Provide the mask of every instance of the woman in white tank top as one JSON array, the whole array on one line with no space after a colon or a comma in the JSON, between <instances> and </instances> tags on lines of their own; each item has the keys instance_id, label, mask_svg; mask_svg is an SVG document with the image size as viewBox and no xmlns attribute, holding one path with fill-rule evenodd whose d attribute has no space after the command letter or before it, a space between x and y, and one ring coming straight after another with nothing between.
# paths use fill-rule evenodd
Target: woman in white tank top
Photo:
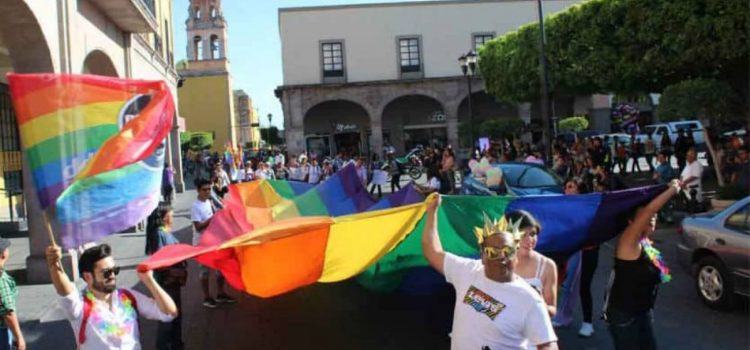
<instances>
[{"instance_id":1,"label":"woman in white tank top","mask_svg":"<svg viewBox=\"0 0 750 350\"><path fill-rule=\"evenodd\" d=\"M519 210L510 213L507 215L513 223L521 219L520 230L526 232L520 243L518 254L518 263L515 269L515 273L525 280L536 290L540 293L547 304L547 308L551 318L556 314L557 284L557 270L555 262L534 250L538 240L537 236L541 230L540 224L527 211Z\"/></svg>"}]
</instances>

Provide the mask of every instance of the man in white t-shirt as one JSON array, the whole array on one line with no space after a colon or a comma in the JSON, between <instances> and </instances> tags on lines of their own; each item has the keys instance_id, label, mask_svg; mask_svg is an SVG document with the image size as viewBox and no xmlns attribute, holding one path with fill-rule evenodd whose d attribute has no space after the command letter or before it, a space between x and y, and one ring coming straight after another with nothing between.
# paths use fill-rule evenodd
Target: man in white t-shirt
<instances>
[{"instance_id":1,"label":"man in white t-shirt","mask_svg":"<svg viewBox=\"0 0 750 350\"><path fill-rule=\"evenodd\" d=\"M481 260L463 258L443 251L437 230L437 218L436 211L440 201L439 197L428 204L427 219L422 238L423 252L430 265L445 276L447 281L453 285L456 291L456 300L451 338L451 349L522 350L534 345L540 350L558 350L556 336L550 320L544 300L521 278L514 274L514 268L517 263L516 252L521 236L517 226L506 223L504 218L498 223L492 223L485 216L485 228L475 228L481 252Z\"/></svg>"},{"instance_id":2,"label":"man in white t-shirt","mask_svg":"<svg viewBox=\"0 0 750 350\"><path fill-rule=\"evenodd\" d=\"M695 198L698 202L702 202L702 176L703 168L697 159L697 155L695 149L692 148L688 150L686 156L687 164L681 174L680 179L688 190L692 197L694 189L695 192Z\"/></svg>"},{"instance_id":3,"label":"man in white t-shirt","mask_svg":"<svg viewBox=\"0 0 750 350\"><path fill-rule=\"evenodd\" d=\"M154 279L152 271L138 272L138 277L154 298L149 297L131 288L117 288L117 276L120 271L111 254L111 247L105 243L86 249L79 259L79 272L86 285L84 291L78 291L62 268L61 262L62 252L60 246L52 245L46 249L46 257L52 281L58 296L58 302L74 331L78 349L141 349L140 332L138 317L165 322L173 320L179 312L173 300L159 285Z\"/></svg>"},{"instance_id":4,"label":"man in white t-shirt","mask_svg":"<svg viewBox=\"0 0 750 350\"><path fill-rule=\"evenodd\" d=\"M204 179L198 179L195 184L198 192L197 199L193 202L191 210L191 220L193 224L193 245L198 245L201 239L202 234L209 225L215 211L210 200L211 196L211 183ZM199 265L201 285L204 297L203 306L210 308L216 308L218 303L231 304L237 302L227 295L224 286L224 279L220 272L214 270L216 278L217 288L217 295L216 300L210 296L209 280L212 269L203 265Z\"/></svg>"}]
</instances>

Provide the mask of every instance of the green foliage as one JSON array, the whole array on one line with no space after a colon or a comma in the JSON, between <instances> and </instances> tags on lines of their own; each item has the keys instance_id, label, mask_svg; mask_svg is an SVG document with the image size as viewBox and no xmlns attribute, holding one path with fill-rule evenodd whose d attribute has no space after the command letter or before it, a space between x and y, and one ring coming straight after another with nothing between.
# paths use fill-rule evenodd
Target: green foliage
<instances>
[{"instance_id":1,"label":"green foliage","mask_svg":"<svg viewBox=\"0 0 750 350\"><path fill-rule=\"evenodd\" d=\"M702 78L726 81L739 96L747 96L748 90L750 47L750 4L745 0L590 0L545 19L547 43L546 50L552 89L556 95L586 95L596 93L614 93L632 95L661 92L668 86L684 80ZM538 24L530 24L489 42L479 51L479 62L488 92L500 100L513 103L535 100L539 96L540 80L538 54Z\"/></svg>"},{"instance_id":2,"label":"green foliage","mask_svg":"<svg viewBox=\"0 0 750 350\"><path fill-rule=\"evenodd\" d=\"M183 70L188 69L188 61L183 59L184 60L180 60L175 64L175 68L178 70Z\"/></svg>"},{"instance_id":3,"label":"green foliage","mask_svg":"<svg viewBox=\"0 0 750 350\"><path fill-rule=\"evenodd\" d=\"M733 90L727 82L711 79L695 79L681 82L666 88L661 98L658 108L659 118L666 121L685 119L699 119L724 120L734 116L732 112L736 110L737 99Z\"/></svg>"},{"instance_id":4,"label":"green foliage","mask_svg":"<svg viewBox=\"0 0 750 350\"><path fill-rule=\"evenodd\" d=\"M578 132L583 131L588 129L589 123L588 119L584 116L575 116L566 118L560 120L558 125L560 132Z\"/></svg>"},{"instance_id":5,"label":"green foliage","mask_svg":"<svg viewBox=\"0 0 750 350\"><path fill-rule=\"evenodd\" d=\"M194 151L209 150L213 145L214 141L213 132L193 132L188 131L180 133L180 137L181 149L186 152L189 149Z\"/></svg>"},{"instance_id":6,"label":"green foliage","mask_svg":"<svg viewBox=\"0 0 750 350\"><path fill-rule=\"evenodd\" d=\"M262 140L265 141L266 145L280 145L284 142L279 135L279 131L277 127L271 125L269 134L269 128L261 128L260 133ZM270 142L268 141L270 136Z\"/></svg>"}]
</instances>

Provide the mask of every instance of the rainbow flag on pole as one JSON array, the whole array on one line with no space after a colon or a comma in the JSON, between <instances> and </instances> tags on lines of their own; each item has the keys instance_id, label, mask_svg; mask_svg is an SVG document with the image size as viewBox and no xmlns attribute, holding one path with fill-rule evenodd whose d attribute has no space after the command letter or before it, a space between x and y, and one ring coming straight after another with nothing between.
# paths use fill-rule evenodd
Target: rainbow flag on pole
<instances>
[{"instance_id":1,"label":"rainbow flag on pole","mask_svg":"<svg viewBox=\"0 0 750 350\"><path fill-rule=\"evenodd\" d=\"M85 75L31 74L9 74L8 78L23 148L41 206L45 209L53 205L56 213L54 225L64 247L72 248L133 226L149 214L158 203L165 150L165 139L171 129L175 111L173 99L167 85L161 81L138 81Z\"/></svg>"}]
</instances>

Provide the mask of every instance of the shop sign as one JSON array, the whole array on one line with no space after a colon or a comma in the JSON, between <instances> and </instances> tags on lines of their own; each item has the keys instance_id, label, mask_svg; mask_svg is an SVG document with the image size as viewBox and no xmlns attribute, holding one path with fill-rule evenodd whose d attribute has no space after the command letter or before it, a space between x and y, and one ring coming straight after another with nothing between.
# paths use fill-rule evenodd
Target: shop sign
<instances>
[{"instance_id":1,"label":"shop sign","mask_svg":"<svg viewBox=\"0 0 750 350\"><path fill-rule=\"evenodd\" d=\"M346 132L357 131L359 127L355 124L349 124L333 123L333 127L336 132Z\"/></svg>"},{"instance_id":2,"label":"shop sign","mask_svg":"<svg viewBox=\"0 0 750 350\"><path fill-rule=\"evenodd\" d=\"M442 111L435 111L430 117L430 121L435 122L444 122L446 119L445 113Z\"/></svg>"}]
</instances>

